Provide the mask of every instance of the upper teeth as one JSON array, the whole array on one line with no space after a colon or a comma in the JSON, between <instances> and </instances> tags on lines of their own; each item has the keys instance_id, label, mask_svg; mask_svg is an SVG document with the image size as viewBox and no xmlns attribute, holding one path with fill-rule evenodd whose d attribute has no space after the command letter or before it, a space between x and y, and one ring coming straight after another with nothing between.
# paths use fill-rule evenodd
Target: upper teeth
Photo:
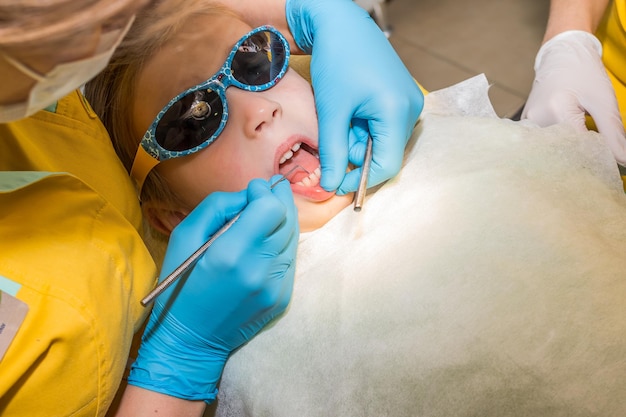
<instances>
[{"instance_id":1,"label":"upper teeth","mask_svg":"<svg viewBox=\"0 0 626 417\"><path fill-rule=\"evenodd\" d=\"M282 164L293 157L294 153L300 149L301 143L296 143L280 158L279 163L280 164Z\"/></svg>"}]
</instances>

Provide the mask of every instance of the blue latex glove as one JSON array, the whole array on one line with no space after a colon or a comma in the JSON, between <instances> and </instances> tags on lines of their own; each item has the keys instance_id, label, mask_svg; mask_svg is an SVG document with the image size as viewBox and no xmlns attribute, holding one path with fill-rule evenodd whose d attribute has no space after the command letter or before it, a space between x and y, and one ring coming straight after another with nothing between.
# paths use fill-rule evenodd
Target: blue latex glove
<instances>
[{"instance_id":1,"label":"blue latex glove","mask_svg":"<svg viewBox=\"0 0 626 417\"><path fill-rule=\"evenodd\" d=\"M212 402L217 394L217 384L230 353L253 337L269 321L285 310L291 297L294 275L296 250L299 232L296 210L288 181L280 182L271 191L269 181L252 180L246 190L236 193L214 193L208 197L176 227L171 236L161 274L162 280L247 204L240 217L209 249L188 273L173 284L156 299L142 341L137 359L132 366L128 382L133 385L179 398Z\"/></svg>"},{"instance_id":2,"label":"blue latex glove","mask_svg":"<svg viewBox=\"0 0 626 417\"><path fill-rule=\"evenodd\" d=\"M382 31L370 17L368 13L351 0L286 0L286 15L290 30L299 48L312 55L311 64L312 83L316 98L319 126L320 156L322 171L321 184L324 189L331 191L337 189L340 195L357 189L361 169L356 169L346 175L348 162L361 167L363 161L368 133L373 137L373 156L368 185L374 186L396 175L400 169L406 144L423 107L423 94Z\"/></svg>"}]
</instances>

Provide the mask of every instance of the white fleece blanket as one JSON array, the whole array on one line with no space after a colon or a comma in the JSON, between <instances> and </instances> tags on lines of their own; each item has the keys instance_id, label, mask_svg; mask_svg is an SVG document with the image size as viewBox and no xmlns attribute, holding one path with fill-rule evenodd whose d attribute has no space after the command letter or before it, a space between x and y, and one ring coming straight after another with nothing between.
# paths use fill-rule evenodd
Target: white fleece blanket
<instances>
[{"instance_id":1,"label":"white fleece blanket","mask_svg":"<svg viewBox=\"0 0 626 417\"><path fill-rule=\"evenodd\" d=\"M481 417L534 416L626 416L626 199L614 160L598 133L579 134L564 126L541 129L525 123L497 119L488 101L486 78L480 76L439 92L431 93L408 150L406 164L399 176L368 196L360 214L347 208L320 230L303 235L299 247L296 282L289 311L230 358L221 383L216 416L292 417L313 416L474 416Z\"/></svg>"}]
</instances>

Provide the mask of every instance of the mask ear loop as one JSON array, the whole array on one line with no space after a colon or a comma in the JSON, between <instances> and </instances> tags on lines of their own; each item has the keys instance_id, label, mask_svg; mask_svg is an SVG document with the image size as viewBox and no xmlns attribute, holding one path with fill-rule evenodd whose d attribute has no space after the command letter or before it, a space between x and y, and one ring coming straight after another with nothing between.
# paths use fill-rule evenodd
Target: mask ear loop
<instances>
[{"instance_id":1,"label":"mask ear loop","mask_svg":"<svg viewBox=\"0 0 626 417\"><path fill-rule=\"evenodd\" d=\"M26 65L7 55L3 53L1 53L2 58L9 63L15 68L32 79L41 82L47 78L42 74L34 70Z\"/></svg>"}]
</instances>

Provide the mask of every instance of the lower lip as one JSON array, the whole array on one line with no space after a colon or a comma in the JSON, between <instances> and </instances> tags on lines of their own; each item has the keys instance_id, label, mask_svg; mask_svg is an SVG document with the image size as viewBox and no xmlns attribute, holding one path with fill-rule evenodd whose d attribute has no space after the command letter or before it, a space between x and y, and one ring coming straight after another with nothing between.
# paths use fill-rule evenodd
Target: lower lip
<instances>
[{"instance_id":1,"label":"lower lip","mask_svg":"<svg viewBox=\"0 0 626 417\"><path fill-rule=\"evenodd\" d=\"M291 186L293 193L306 198L310 200L318 202L322 202L327 200L335 196L335 192L330 192L325 190L318 185L309 187L292 183Z\"/></svg>"}]
</instances>

